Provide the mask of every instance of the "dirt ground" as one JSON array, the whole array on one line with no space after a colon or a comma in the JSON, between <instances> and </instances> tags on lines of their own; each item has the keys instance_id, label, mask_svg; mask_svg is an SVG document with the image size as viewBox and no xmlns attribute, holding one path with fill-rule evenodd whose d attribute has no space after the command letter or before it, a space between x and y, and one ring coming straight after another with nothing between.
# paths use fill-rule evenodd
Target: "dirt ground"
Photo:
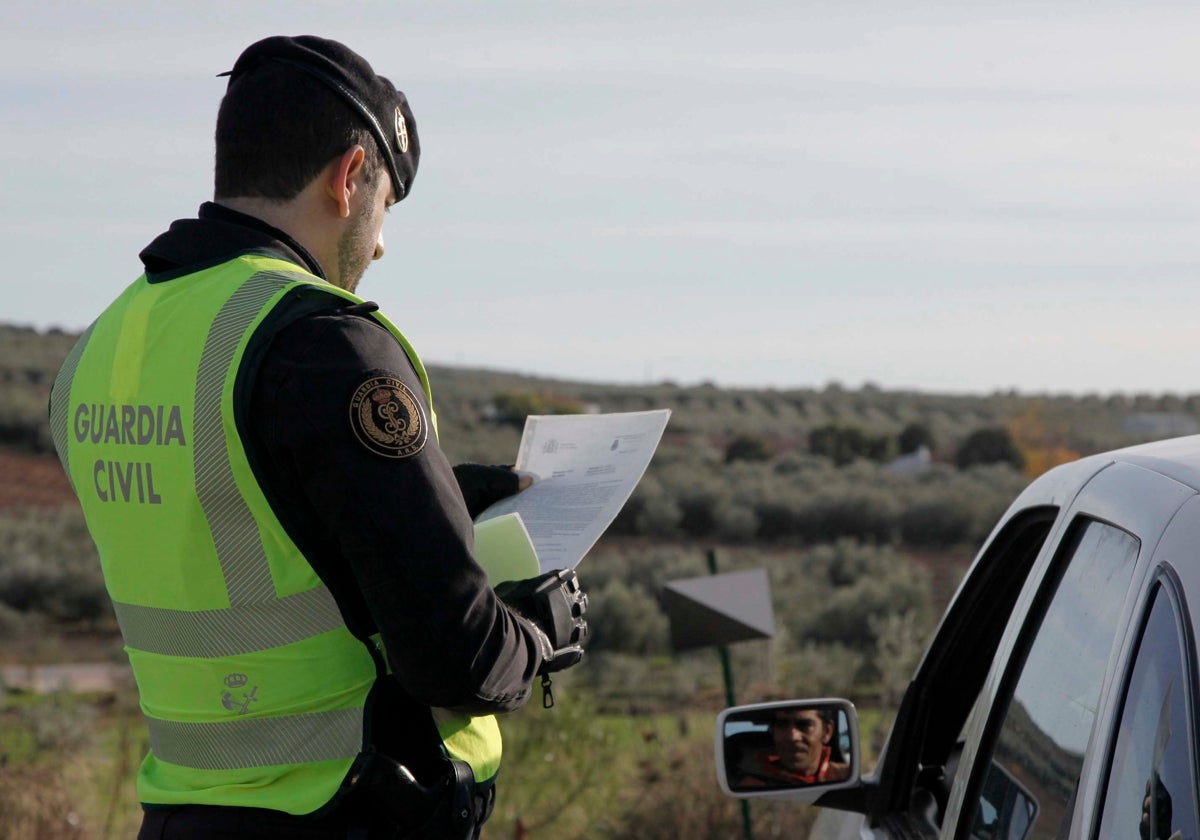
<instances>
[{"instance_id":1,"label":"dirt ground","mask_svg":"<svg viewBox=\"0 0 1200 840\"><path fill-rule=\"evenodd\" d=\"M49 508L77 504L74 493L59 461L53 455L34 455L0 447L0 510L17 507L30 507Z\"/></svg>"}]
</instances>

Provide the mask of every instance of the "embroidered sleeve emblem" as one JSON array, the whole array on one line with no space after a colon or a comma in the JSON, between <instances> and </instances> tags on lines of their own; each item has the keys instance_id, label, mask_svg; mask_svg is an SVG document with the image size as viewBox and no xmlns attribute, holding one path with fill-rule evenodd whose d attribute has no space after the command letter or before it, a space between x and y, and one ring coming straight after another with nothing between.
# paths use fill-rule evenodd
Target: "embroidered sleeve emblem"
<instances>
[{"instance_id":1,"label":"embroidered sleeve emblem","mask_svg":"<svg viewBox=\"0 0 1200 840\"><path fill-rule=\"evenodd\" d=\"M372 453L391 458L407 458L420 452L428 438L428 425L420 402L411 390L396 377L379 376L368 379L357 388L350 402L350 422L356 437Z\"/></svg>"}]
</instances>

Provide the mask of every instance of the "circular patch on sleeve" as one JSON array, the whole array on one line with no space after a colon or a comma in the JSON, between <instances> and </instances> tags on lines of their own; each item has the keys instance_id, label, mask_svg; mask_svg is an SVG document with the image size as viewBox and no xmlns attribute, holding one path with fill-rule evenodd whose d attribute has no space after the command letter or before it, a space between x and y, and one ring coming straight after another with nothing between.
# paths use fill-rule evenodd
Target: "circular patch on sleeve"
<instances>
[{"instance_id":1,"label":"circular patch on sleeve","mask_svg":"<svg viewBox=\"0 0 1200 840\"><path fill-rule=\"evenodd\" d=\"M429 426L419 400L408 386L398 379L390 376L377 376L364 381L356 390L350 402L350 419L352 428L359 441L371 452L385 457L401 459L417 454L427 442Z\"/></svg>"}]
</instances>

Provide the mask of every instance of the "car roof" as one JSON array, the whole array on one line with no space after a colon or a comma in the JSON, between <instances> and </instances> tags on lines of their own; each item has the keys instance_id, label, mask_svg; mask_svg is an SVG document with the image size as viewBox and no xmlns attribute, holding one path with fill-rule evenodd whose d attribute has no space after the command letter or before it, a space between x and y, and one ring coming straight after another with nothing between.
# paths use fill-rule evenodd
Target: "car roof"
<instances>
[{"instance_id":1,"label":"car roof","mask_svg":"<svg viewBox=\"0 0 1200 840\"><path fill-rule=\"evenodd\" d=\"M1200 434L1142 444L1089 456L1054 468L1036 479L1017 498L1009 511L1040 504L1065 504L1096 474L1114 464L1125 463L1158 473L1200 493Z\"/></svg>"},{"instance_id":2,"label":"car roof","mask_svg":"<svg viewBox=\"0 0 1200 840\"><path fill-rule=\"evenodd\" d=\"M1160 473L1196 490L1200 491L1200 434L1150 443L1115 451L1109 455L1113 460L1127 462Z\"/></svg>"}]
</instances>

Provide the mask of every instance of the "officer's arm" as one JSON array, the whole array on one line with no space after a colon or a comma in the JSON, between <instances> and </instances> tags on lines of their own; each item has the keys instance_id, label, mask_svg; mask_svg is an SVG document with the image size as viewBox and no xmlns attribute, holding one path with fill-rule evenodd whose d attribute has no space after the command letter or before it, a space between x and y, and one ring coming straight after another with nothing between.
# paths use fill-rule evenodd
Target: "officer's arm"
<instances>
[{"instance_id":1,"label":"officer's arm","mask_svg":"<svg viewBox=\"0 0 1200 840\"><path fill-rule=\"evenodd\" d=\"M253 422L275 465L265 467L290 511L287 527L307 541L306 552L337 600L352 630L362 635L376 627L382 636L395 677L412 697L426 704L477 713L509 710L524 704L543 659L537 632L498 599L472 557L473 529L455 477L429 425L429 409L419 381L402 348L372 319L345 315L306 317L279 334L261 367L262 373L254 388ZM373 400L402 412L389 418L373 410Z\"/></svg>"}]
</instances>

